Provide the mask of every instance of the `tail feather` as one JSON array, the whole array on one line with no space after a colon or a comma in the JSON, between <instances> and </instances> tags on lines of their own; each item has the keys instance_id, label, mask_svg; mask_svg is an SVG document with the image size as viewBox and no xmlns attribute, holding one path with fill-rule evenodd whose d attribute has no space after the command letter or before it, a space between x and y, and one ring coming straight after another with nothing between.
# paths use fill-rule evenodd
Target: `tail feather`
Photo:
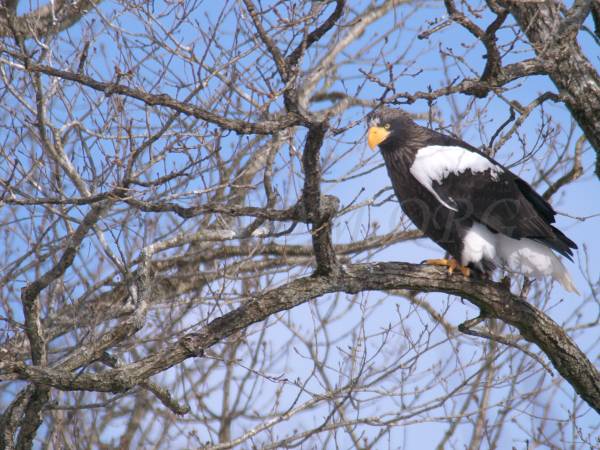
<instances>
[{"instance_id":1,"label":"tail feather","mask_svg":"<svg viewBox=\"0 0 600 450\"><path fill-rule=\"evenodd\" d=\"M566 291L581 295L573 282L569 273L560 260L555 255L555 261L553 261L553 266L552 277L560 283L564 287Z\"/></svg>"},{"instance_id":2,"label":"tail feather","mask_svg":"<svg viewBox=\"0 0 600 450\"><path fill-rule=\"evenodd\" d=\"M505 269L531 277L535 278L543 276L550 276L557 281L568 291L580 295L573 282L567 270L557 255L551 249L548 245L538 240L530 239L514 239L498 233L496 249L498 257Z\"/></svg>"},{"instance_id":3,"label":"tail feather","mask_svg":"<svg viewBox=\"0 0 600 450\"><path fill-rule=\"evenodd\" d=\"M556 237L557 245L550 245L560 253L568 258L573 261L572 254L573 256L573 251L570 249L578 249L577 245L562 232L557 227L551 226L552 231Z\"/></svg>"}]
</instances>

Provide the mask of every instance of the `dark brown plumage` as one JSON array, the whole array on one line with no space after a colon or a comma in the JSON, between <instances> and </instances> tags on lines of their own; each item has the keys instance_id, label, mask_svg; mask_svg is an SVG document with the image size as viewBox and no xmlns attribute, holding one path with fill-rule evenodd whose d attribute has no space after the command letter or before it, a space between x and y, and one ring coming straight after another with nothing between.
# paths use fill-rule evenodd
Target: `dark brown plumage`
<instances>
[{"instance_id":1,"label":"dark brown plumage","mask_svg":"<svg viewBox=\"0 0 600 450\"><path fill-rule=\"evenodd\" d=\"M486 272L499 265L511 270L531 276L552 275L571 291L576 290L564 266L549 249L571 258L576 245L553 225L556 214L552 207L523 180L489 157L464 141L417 125L404 112L391 109L382 109L370 114L369 144L379 146L396 195L404 212L426 235L436 242L464 266Z\"/></svg>"}]
</instances>

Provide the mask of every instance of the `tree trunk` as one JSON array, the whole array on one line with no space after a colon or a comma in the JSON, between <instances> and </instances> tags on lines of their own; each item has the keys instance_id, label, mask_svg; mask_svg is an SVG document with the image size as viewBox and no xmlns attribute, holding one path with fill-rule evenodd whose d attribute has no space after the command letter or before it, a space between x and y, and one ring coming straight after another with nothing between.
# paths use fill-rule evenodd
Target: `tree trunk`
<instances>
[{"instance_id":1,"label":"tree trunk","mask_svg":"<svg viewBox=\"0 0 600 450\"><path fill-rule=\"evenodd\" d=\"M583 53L577 41L577 35L580 29L579 24L591 10L591 1L576 2L572 9L565 15L561 14L557 3L553 1L535 2L514 2L509 3L510 10L522 30L527 36L538 58L544 62L546 72L558 89L563 101L597 153L595 173L600 179L600 76Z\"/></svg>"}]
</instances>

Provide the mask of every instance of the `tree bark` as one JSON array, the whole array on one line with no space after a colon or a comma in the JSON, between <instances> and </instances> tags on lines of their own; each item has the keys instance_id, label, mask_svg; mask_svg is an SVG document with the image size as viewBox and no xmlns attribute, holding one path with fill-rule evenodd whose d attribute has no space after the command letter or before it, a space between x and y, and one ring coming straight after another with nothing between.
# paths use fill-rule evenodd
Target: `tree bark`
<instances>
[{"instance_id":1,"label":"tree bark","mask_svg":"<svg viewBox=\"0 0 600 450\"><path fill-rule=\"evenodd\" d=\"M527 36L538 58L544 65L545 71L558 89L567 107L585 134L597 154L595 172L600 179L600 76L583 52L577 41L577 36L582 22L591 10L591 0L576 1L566 15L561 15L558 3L554 1L528 2L522 1L512 1L507 5L521 29Z\"/></svg>"},{"instance_id":2,"label":"tree bark","mask_svg":"<svg viewBox=\"0 0 600 450\"><path fill-rule=\"evenodd\" d=\"M205 350L252 324L265 320L272 314L289 309L328 293L343 292L354 294L362 291L405 289L427 292L443 292L465 298L480 309L482 316L499 319L516 328L525 339L537 345L550 360L555 368L583 399L600 414L600 373L587 357L557 323L533 305L514 295L502 284L485 280L467 279L459 275L448 276L445 269L404 263L372 263L346 265L334 273L300 278L250 299L240 307L212 321L198 332L187 334L175 343L152 355L134 363L101 373L77 373L31 366L21 362L0 362L0 373L15 373L18 378L64 390L80 390L121 392L129 389L150 377L192 357L202 356Z\"/></svg>"}]
</instances>

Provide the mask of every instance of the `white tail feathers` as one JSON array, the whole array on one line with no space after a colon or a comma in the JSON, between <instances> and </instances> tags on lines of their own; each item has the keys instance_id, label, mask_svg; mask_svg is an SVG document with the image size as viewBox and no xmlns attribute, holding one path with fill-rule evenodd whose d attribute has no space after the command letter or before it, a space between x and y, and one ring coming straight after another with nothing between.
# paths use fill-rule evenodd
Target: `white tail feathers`
<instances>
[{"instance_id":1,"label":"white tail feathers","mask_svg":"<svg viewBox=\"0 0 600 450\"><path fill-rule=\"evenodd\" d=\"M510 272L521 274L529 277L536 278L544 276L550 276L559 282L568 291L580 295L569 274L557 255L547 245L528 238L515 239L500 233L493 233L485 226L475 222L465 235L461 257L461 265L467 265L471 263L476 266L485 260L492 262Z\"/></svg>"},{"instance_id":2,"label":"white tail feathers","mask_svg":"<svg viewBox=\"0 0 600 450\"><path fill-rule=\"evenodd\" d=\"M557 255L547 246L539 242L529 239L524 239L516 240L503 235L499 235L497 249L497 255L507 269L531 277L550 276L557 281L568 291L580 295L573 282L567 270L562 263Z\"/></svg>"},{"instance_id":3,"label":"white tail feathers","mask_svg":"<svg viewBox=\"0 0 600 450\"><path fill-rule=\"evenodd\" d=\"M555 255L556 261L553 265L553 269L552 277L560 283L568 292L572 292L578 295L581 295L575 286L567 270L559 259Z\"/></svg>"}]
</instances>

